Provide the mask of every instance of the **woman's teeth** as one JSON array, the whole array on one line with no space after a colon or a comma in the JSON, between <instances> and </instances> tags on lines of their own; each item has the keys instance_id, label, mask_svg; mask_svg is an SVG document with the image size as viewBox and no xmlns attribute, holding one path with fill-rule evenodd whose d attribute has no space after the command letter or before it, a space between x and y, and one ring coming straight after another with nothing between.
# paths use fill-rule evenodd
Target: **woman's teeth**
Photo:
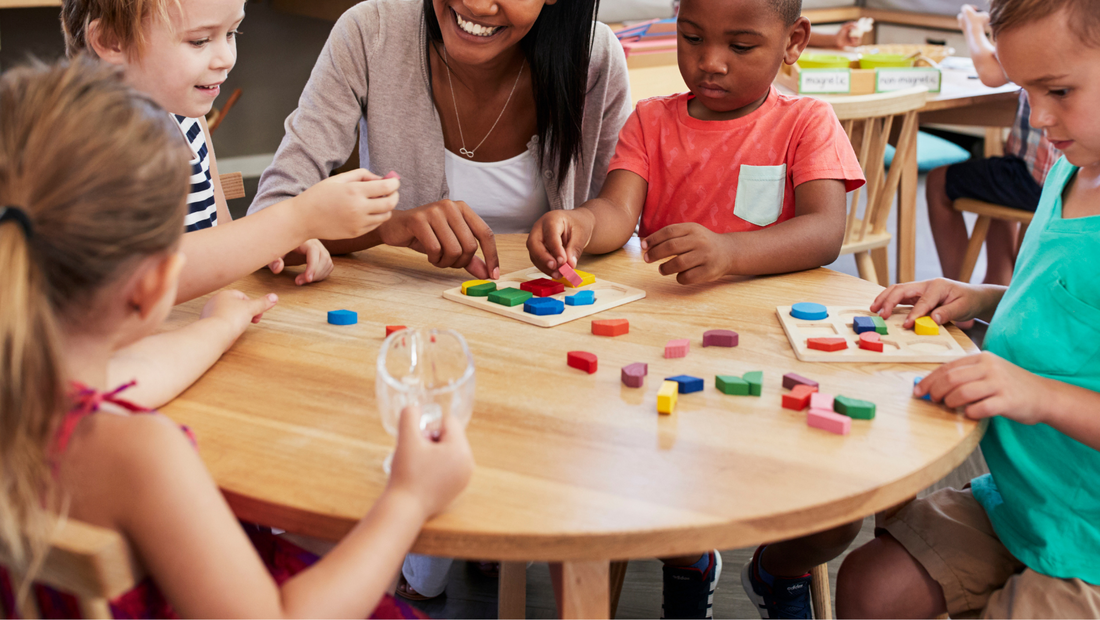
<instances>
[{"instance_id":1,"label":"woman's teeth","mask_svg":"<svg viewBox=\"0 0 1100 620\"><path fill-rule=\"evenodd\" d=\"M459 15L455 13L457 23L462 30L472 35L486 37L490 36L500 29L502 27L487 27L465 20Z\"/></svg>"}]
</instances>

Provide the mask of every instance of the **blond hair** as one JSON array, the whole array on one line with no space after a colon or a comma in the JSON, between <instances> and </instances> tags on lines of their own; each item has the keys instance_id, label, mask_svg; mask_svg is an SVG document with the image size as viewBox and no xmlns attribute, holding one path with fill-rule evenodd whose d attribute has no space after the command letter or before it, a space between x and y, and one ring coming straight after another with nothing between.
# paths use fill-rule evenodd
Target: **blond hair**
<instances>
[{"instance_id":1,"label":"blond hair","mask_svg":"<svg viewBox=\"0 0 1100 620\"><path fill-rule=\"evenodd\" d=\"M1080 42L1092 47L1100 46L1100 0L991 0L990 17L990 27L995 38L1002 32L1023 26L1064 10L1068 12L1068 21L1070 29Z\"/></svg>"},{"instance_id":2,"label":"blond hair","mask_svg":"<svg viewBox=\"0 0 1100 620\"><path fill-rule=\"evenodd\" d=\"M38 64L9 71L0 78L0 206L22 209L29 221L29 232L16 220L0 221L0 386L0 540L28 581L48 545L47 511L60 509L63 494L54 488L52 471L54 435L69 406L59 347L62 327L79 326L97 292L126 276L135 259L170 250L182 233L191 157L171 117L151 100L124 85L119 71L85 58L50 66Z\"/></svg>"},{"instance_id":3,"label":"blond hair","mask_svg":"<svg viewBox=\"0 0 1100 620\"><path fill-rule=\"evenodd\" d=\"M118 44L132 58L140 57L146 44L143 25L147 19L155 17L168 21L168 8L172 3L179 7L178 0L62 0L61 19L68 57L73 57L81 53L96 56L88 38L92 23L97 21L95 36Z\"/></svg>"}]
</instances>

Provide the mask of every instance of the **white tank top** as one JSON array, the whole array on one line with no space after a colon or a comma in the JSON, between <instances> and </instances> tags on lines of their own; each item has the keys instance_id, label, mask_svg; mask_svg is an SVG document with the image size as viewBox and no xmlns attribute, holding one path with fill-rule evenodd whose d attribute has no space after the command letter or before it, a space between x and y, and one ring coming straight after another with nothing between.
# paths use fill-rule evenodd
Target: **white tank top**
<instances>
[{"instance_id":1,"label":"white tank top","mask_svg":"<svg viewBox=\"0 0 1100 620\"><path fill-rule=\"evenodd\" d=\"M451 200L464 202L485 221L496 234L528 233L535 222L549 210L549 203L536 157L530 149L512 158L496 162L475 162L445 150L445 172Z\"/></svg>"}]
</instances>

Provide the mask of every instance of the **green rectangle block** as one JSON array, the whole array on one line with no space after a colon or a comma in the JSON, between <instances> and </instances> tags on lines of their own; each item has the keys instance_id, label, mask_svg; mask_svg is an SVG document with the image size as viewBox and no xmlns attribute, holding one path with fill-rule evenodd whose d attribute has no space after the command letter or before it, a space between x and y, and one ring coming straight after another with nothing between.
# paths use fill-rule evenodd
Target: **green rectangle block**
<instances>
[{"instance_id":1,"label":"green rectangle block","mask_svg":"<svg viewBox=\"0 0 1100 620\"><path fill-rule=\"evenodd\" d=\"M750 394L750 387L749 383L739 377L731 376L716 375L716 388L720 391L728 395L737 395L742 396Z\"/></svg>"},{"instance_id":2,"label":"green rectangle block","mask_svg":"<svg viewBox=\"0 0 1100 620\"><path fill-rule=\"evenodd\" d=\"M763 371L752 371L744 374L742 379L749 384L750 395L755 396L762 396Z\"/></svg>"},{"instance_id":3,"label":"green rectangle block","mask_svg":"<svg viewBox=\"0 0 1100 620\"><path fill-rule=\"evenodd\" d=\"M888 330L887 325L881 317L877 315L872 315L872 319L875 327L875 331L881 335L888 335Z\"/></svg>"},{"instance_id":4,"label":"green rectangle block","mask_svg":"<svg viewBox=\"0 0 1100 620\"><path fill-rule=\"evenodd\" d=\"M834 399L834 410L838 413L854 419L869 420L873 419L875 416L876 407L874 403L869 402L843 396L836 396Z\"/></svg>"},{"instance_id":5,"label":"green rectangle block","mask_svg":"<svg viewBox=\"0 0 1100 620\"><path fill-rule=\"evenodd\" d=\"M488 301L510 307L522 304L525 301L533 296L530 292L512 288L500 289L489 294Z\"/></svg>"},{"instance_id":6,"label":"green rectangle block","mask_svg":"<svg viewBox=\"0 0 1100 620\"><path fill-rule=\"evenodd\" d=\"M492 293L496 291L496 283L492 282L488 282L483 284L467 288L466 295L472 297L487 297Z\"/></svg>"}]
</instances>

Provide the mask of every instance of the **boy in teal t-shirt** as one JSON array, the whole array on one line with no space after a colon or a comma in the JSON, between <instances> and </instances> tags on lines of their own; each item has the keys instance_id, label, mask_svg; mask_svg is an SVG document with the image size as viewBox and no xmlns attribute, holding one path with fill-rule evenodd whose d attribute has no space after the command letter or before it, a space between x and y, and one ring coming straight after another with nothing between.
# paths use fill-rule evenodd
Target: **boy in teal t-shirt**
<instances>
[{"instance_id":1,"label":"boy in teal t-shirt","mask_svg":"<svg viewBox=\"0 0 1100 620\"><path fill-rule=\"evenodd\" d=\"M934 617L946 612L953 617L978 613L984 617L1100 617L1100 277L1100 121L1095 108L1100 99L1100 15L1093 3L1064 0L992 0L991 20L1000 60L1009 79L1026 89L1032 106L1031 122L1065 155L1049 173L1038 209L1019 254L1011 287L977 286L944 280L895 285L880 295L870 309L888 317L897 304L915 304L905 325L928 313L939 323L992 316L984 353L946 364L929 375L913 391L953 408L963 407L968 418L990 420L981 447L992 473L975 479L964 490L946 489L900 508L875 540L852 552L841 567L837 585L837 609L839 617Z\"/></svg>"}]
</instances>

